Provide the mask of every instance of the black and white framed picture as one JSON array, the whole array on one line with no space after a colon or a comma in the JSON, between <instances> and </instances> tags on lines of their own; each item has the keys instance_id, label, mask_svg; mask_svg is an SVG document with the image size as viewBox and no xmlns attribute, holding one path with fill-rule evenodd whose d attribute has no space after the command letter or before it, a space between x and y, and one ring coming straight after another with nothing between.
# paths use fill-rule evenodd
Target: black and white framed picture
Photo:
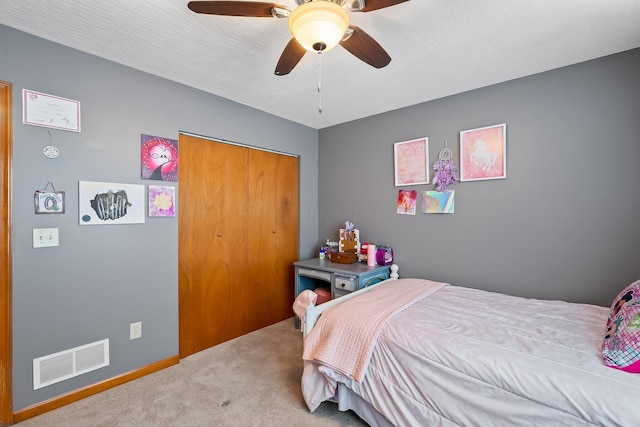
<instances>
[{"instance_id":1,"label":"black and white framed picture","mask_svg":"<svg viewBox=\"0 0 640 427\"><path fill-rule=\"evenodd\" d=\"M79 181L79 225L87 225L136 224L145 222L145 186L141 185L117 183Z\"/></svg>"}]
</instances>

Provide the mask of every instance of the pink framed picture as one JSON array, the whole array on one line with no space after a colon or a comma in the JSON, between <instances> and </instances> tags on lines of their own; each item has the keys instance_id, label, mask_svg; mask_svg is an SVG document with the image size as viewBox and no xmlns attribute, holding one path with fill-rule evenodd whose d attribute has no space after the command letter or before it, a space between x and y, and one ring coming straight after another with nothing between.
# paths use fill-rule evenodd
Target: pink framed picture
<instances>
[{"instance_id":1,"label":"pink framed picture","mask_svg":"<svg viewBox=\"0 0 640 427\"><path fill-rule=\"evenodd\" d=\"M395 186L399 186L425 184L429 184L429 175L428 142L428 138L424 138L394 143L394 158Z\"/></svg>"},{"instance_id":2,"label":"pink framed picture","mask_svg":"<svg viewBox=\"0 0 640 427\"><path fill-rule=\"evenodd\" d=\"M178 181L178 140L142 134L141 137L141 178L145 179L167 181Z\"/></svg>"},{"instance_id":3,"label":"pink framed picture","mask_svg":"<svg viewBox=\"0 0 640 427\"><path fill-rule=\"evenodd\" d=\"M460 181L471 181L497 179L502 179L506 178L506 124L499 124L460 132Z\"/></svg>"}]
</instances>

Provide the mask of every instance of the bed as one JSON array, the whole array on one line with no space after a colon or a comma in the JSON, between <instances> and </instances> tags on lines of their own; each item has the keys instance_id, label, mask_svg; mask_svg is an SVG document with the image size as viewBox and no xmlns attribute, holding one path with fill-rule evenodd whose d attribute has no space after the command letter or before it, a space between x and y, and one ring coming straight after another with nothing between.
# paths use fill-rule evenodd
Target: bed
<instances>
[{"instance_id":1,"label":"bed","mask_svg":"<svg viewBox=\"0 0 640 427\"><path fill-rule=\"evenodd\" d=\"M308 300L300 314L304 341L302 393L311 413L324 401L336 402L340 410L353 410L371 426L629 426L640 425L640 376L604 365L601 349L606 325L611 314L609 308L592 305L522 298L420 279L391 279L317 306Z\"/></svg>"}]
</instances>

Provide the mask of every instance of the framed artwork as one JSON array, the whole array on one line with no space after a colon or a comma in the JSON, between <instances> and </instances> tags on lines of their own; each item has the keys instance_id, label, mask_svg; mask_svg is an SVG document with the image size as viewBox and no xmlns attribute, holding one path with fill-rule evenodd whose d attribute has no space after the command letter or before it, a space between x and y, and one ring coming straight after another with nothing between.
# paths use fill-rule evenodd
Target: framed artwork
<instances>
[{"instance_id":1,"label":"framed artwork","mask_svg":"<svg viewBox=\"0 0 640 427\"><path fill-rule=\"evenodd\" d=\"M165 138L142 134L141 137L141 178L145 179L167 181L178 181L178 140Z\"/></svg>"},{"instance_id":2,"label":"framed artwork","mask_svg":"<svg viewBox=\"0 0 640 427\"><path fill-rule=\"evenodd\" d=\"M395 186L399 186L425 184L429 184L428 137L423 138L394 143L394 158Z\"/></svg>"},{"instance_id":3,"label":"framed artwork","mask_svg":"<svg viewBox=\"0 0 640 427\"><path fill-rule=\"evenodd\" d=\"M494 125L460 132L460 181L471 181L497 179L501 179L506 178L506 124Z\"/></svg>"},{"instance_id":4,"label":"framed artwork","mask_svg":"<svg viewBox=\"0 0 640 427\"><path fill-rule=\"evenodd\" d=\"M69 131L80 132L80 102L75 100L60 97L25 89L22 90L23 104L23 123L29 125L33 125Z\"/></svg>"},{"instance_id":5,"label":"framed artwork","mask_svg":"<svg viewBox=\"0 0 640 427\"><path fill-rule=\"evenodd\" d=\"M417 190L399 190L398 194L397 205L397 214L416 215Z\"/></svg>"},{"instance_id":6,"label":"framed artwork","mask_svg":"<svg viewBox=\"0 0 640 427\"><path fill-rule=\"evenodd\" d=\"M34 206L36 214L65 214L65 191L45 191L36 191L34 195Z\"/></svg>"},{"instance_id":7,"label":"framed artwork","mask_svg":"<svg viewBox=\"0 0 640 427\"><path fill-rule=\"evenodd\" d=\"M136 224L145 222L145 186L141 185L101 182L79 181L79 225L87 225Z\"/></svg>"},{"instance_id":8,"label":"framed artwork","mask_svg":"<svg viewBox=\"0 0 640 427\"><path fill-rule=\"evenodd\" d=\"M148 185L148 217L175 217L175 188L170 186L164 186Z\"/></svg>"}]
</instances>

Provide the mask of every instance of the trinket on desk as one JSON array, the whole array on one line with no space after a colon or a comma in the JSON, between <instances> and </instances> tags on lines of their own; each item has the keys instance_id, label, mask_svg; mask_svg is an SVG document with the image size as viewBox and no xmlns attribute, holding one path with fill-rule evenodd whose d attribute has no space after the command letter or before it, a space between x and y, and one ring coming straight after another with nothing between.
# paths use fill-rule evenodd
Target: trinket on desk
<instances>
[{"instance_id":1,"label":"trinket on desk","mask_svg":"<svg viewBox=\"0 0 640 427\"><path fill-rule=\"evenodd\" d=\"M338 263L346 264L350 264L355 263L358 259L356 253L351 251L345 252L335 252L327 254L330 261Z\"/></svg>"},{"instance_id":2,"label":"trinket on desk","mask_svg":"<svg viewBox=\"0 0 640 427\"><path fill-rule=\"evenodd\" d=\"M354 228L354 224L347 221L345 223L345 228L340 229L339 252L351 252L359 253L360 249L359 230Z\"/></svg>"}]
</instances>

